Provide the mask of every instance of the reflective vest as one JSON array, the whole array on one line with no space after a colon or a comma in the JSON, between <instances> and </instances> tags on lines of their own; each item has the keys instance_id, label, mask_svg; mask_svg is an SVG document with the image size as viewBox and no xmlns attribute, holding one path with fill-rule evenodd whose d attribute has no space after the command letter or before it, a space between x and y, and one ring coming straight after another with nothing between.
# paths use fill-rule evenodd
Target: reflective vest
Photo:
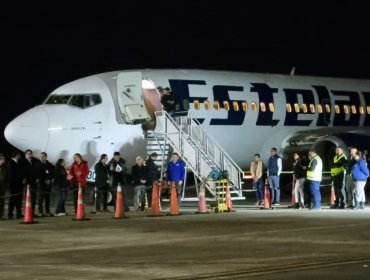
<instances>
[{"instance_id":1,"label":"reflective vest","mask_svg":"<svg viewBox=\"0 0 370 280\"><path fill-rule=\"evenodd\" d=\"M338 175L344 172L345 170L344 166L342 165L343 166L332 167L331 170L331 175L334 176ZM338 156L338 155L335 156L333 162L335 166L342 158L346 159L346 157L344 153L342 153L342 154Z\"/></svg>"},{"instance_id":2,"label":"reflective vest","mask_svg":"<svg viewBox=\"0 0 370 280\"><path fill-rule=\"evenodd\" d=\"M323 167L321 158L317 155L310 161L307 172L307 179L313 181L321 181L322 179L322 167ZM317 163L314 170L310 170L311 165L313 161L315 161L316 159Z\"/></svg>"}]
</instances>

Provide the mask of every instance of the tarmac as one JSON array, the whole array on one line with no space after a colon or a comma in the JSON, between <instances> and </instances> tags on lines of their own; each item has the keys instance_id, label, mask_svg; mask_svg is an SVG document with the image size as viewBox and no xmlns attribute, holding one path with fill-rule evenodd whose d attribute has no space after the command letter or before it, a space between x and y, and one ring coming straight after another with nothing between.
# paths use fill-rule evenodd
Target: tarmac
<instances>
[{"instance_id":1,"label":"tarmac","mask_svg":"<svg viewBox=\"0 0 370 280\"><path fill-rule=\"evenodd\" d=\"M288 202L271 210L261 209L255 206L239 202L234 208L235 212L225 213L196 214L196 204L184 204L181 208L181 216L167 216L168 210L167 205L163 205L162 217L148 217L149 212L125 212L126 219L112 219L113 213L89 214L92 206L86 206L86 211L89 221L72 221L73 216L36 218L37 224L20 224L20 220L0 220L0 279L189 279L326 279L359 279L364 280L370 278L370 208L368 204L365 210L331 209L326 205L319 211L289 209ZM73 210L69 205L69 213Z\"/></svg>"}]
</instances>

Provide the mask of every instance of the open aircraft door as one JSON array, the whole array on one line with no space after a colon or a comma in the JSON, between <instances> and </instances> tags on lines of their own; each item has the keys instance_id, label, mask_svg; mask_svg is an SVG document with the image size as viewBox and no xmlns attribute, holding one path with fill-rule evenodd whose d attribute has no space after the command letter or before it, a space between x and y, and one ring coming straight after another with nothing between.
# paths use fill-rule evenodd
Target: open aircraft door
<instances>
[{"instance_id":1,"label":"open aircraft door","mask_svg":"<svg viewBox=\"0 0 370 280\"><path fill-rule=\"evenodd\" d=\"M117 75L117 96L119 107L124 119L128 123L135 124L144 123L150 120L150 116L145 106L144 101L142 89L142 72L124 72Z\"/></svg>"}]
</instances>

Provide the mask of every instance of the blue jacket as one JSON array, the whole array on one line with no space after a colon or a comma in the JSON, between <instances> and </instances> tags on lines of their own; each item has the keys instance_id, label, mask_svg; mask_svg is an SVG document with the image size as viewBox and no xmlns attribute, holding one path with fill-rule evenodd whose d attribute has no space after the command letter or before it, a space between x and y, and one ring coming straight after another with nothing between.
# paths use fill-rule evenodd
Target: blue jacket
<instances>
[{"instance_id":1,"label":"blue jacket","mask_svg":"<svg viewBox=\"0 0 370 280\"><path fill-rule=\"evenodd\" d=\"M184 163L180 160L176 161L177 162L170 161L167 168L167 180L170 181L174 181L178 182L179 181L184 181L185 169Z\"/></svg>"},{"instance_id":2,"label":"blue jacket","mask_svg":"<svg viewBox=\"0 0 370 280\"><path fill-rule=\"evenodd\" d=\"M369 175L369 171L365 161L361 158L354 164L354 165L352 168L351 174L354 181L367 181L367 179Z\"/></svg>"}]
</instances>

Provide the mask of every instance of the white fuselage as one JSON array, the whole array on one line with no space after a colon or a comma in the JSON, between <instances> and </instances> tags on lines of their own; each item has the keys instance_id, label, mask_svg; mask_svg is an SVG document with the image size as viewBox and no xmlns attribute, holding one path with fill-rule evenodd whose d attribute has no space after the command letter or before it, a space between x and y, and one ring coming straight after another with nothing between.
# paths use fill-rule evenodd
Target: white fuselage
<instances>
[{"instance_id":1,"label":"white fuselage","mask_svg":"<svg viewBox=\"0 0 370 280\"><path fill-rule=\"evenodd\" d=\"M350 144L348 138L341 136L347 133L356 136L369 138L370 108L370 81L247 73L197 70L134 70L141 73L143 80L149 81L155 86L170 87L180 105L179 110L188 110L191 116L201 121L204 128L229 154L233 160L247 170L255 153L260 153L263 159L267 160L271 148L276 146L281 153L295 147L308 147L317 143L323 139L328 139L336 144ZM146 155L146 145L142 125L129 123L120 110L121 103L117 102L117 74L131 71L120 71L100 74L80 79L62 86L51 93L45 103L30 109L12 121L5 129L5 137L13 145L21 150L32 149L36 153L43 151L47 152L50 161L54 162L59 158L64 158L71 164L73 154L78 152L87 159L91 169L102 153L106 153L110 158L115 151L120 151L123 156L131 165L137 155ZM77 106L70 101L78 94L91 99L97 95L101 97L100 102L90 101L89 106ZM158 110L158 99L146 100L145 105L148 111ZM49 98L56 95L69 96L69 103L56 102L54 105ZM215 102L220 104L219 110ZM350 112L345 112L346 107Z\"/></svg>"}]
</instances>

